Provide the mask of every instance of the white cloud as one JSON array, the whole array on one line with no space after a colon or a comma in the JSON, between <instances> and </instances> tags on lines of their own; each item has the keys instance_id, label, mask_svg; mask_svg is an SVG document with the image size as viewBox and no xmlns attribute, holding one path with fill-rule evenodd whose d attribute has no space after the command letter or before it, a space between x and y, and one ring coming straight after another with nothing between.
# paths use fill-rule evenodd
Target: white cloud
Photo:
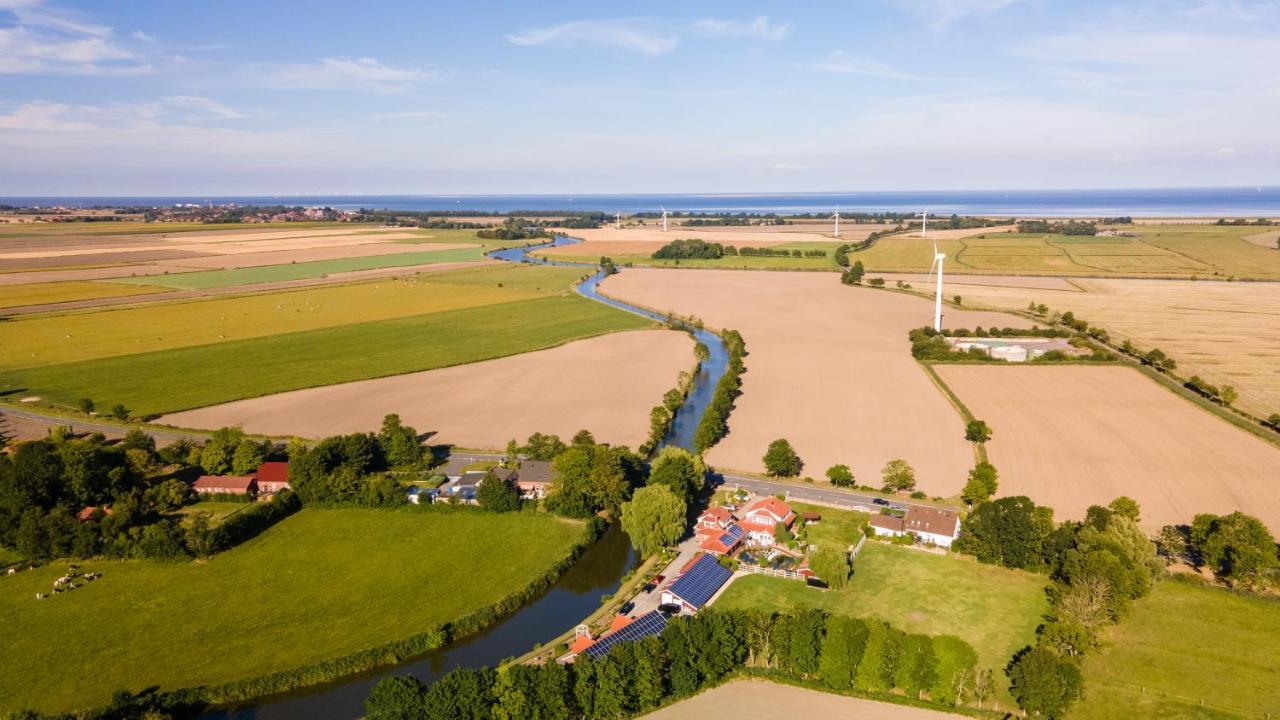
<instances>
[{"instance_id":1,"label":"white cloud","mask_svg":"<svg viewBox=\"0 0 1280 720\"><path fill-rule=\"evenodd\" d=\"M36 0L0 0L0 11L7 11L13 15L13 24L0 29L0 74L46 74L125 75L153 72L153 68L146 59L117 40L111 27L89 23L63 13L45 8Z\"/></svg>"},{"instance_id":2,"label":"white cloud","mask_svg":"<svg viewBox=\"0 0 1280 720\"><path fill-rule=\"evenodd\" d=\"M592 46L616 49L651 56L672 52L679 44L678 36L649 29L642 20L630 19L573 21L549 27L529 29L504 36L512 44L523 46L544 46L575 47Z\"/></svg>"},{"instance_id":3,"label":"white cloud","mask_svg":"<svg viewBox=\"0 0 1280 720\"><path fill-rule=\"evenodd\" d=\"M750 21L703 19L694 23L693 27L695 31L709 35L717 36L757 38L772 41L778 41L789 35L791 28L789 24L772 24L767 16L759 16Z\"/></svg>"},{"instance_id":4,"label":"white cloud","mask_svg":"<svg viewBox=\"0 0 1280 720\"><path fill-rule=\"evenodd\" d=\"M316 63L293 63L253 69L255 73L263 69L265 81L272 87L288 89L364 90L382 93L401 92L418 83L439 79L439 72L433 69L398 68L386 65L371 57L350 58L346 57L323 58Z\"/></svg>"},{"instance_id":5,"label":"white cloud","mask_svg":"<svg viewBox=\"0 0 1280 720\"><path fill-rule=\"evenodd\" d=\"M927 26L937 31L947 30L951 25L975 15L983 15L992 13L1021 1L1019 0L890 0L893 4L904 8L925 22Z\"/></svg>"},{"instance_id":6,"label":"white cloud","mask_svg":"<svg viewBox=\"0 0 1280 720\"><path fill-rule=\"evenodd\" d=\"M806 63L802 63L800 67L821 72L863 76L887 79L902 80L919 79L911 75L897 71L881 61L871 58L854 56L844 51L832 51L821 61Z\"/></svg>"},{"instance_id":7,"label":"white cloud","mask_svg":"<svg viewBox=\"0 0 1280 720\"><path fill-rule=\"evenodd\" d=\"M242 113L212 99L195 96L172 96L145 103L113 103L98 105L76 105L40 100L24 103L9 113L0 115L0 129L21 130L42 133L83 133L93 131L128 131L151 130L162 127L196 127L220 121L241 119L245 117Z\"/></svg>"}]
</instances>

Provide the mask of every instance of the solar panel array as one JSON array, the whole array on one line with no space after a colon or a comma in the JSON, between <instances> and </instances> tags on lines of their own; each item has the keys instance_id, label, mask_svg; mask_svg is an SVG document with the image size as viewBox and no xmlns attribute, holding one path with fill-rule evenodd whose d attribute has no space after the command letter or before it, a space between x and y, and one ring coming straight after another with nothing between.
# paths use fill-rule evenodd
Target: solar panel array
<instances>
[{"instance_id":1,"label":"solar panel array","mask_svg":"<svg viewBox=\"0 0 1280 720\"><path fill-rule=\"evenodd\" d=\"M726 548L731 548L743 537L743 531L737 524L731 524L726 529L724 533L719 538L719 543Z\"/></svg>"},{"instance_id":2,"label":"solar panel array","mask_svg":"<svg viewBox=\"0 0 1280 720\"><path fill-rule=\"evenodd\" d=\"M646 637L660 634L665 629L667 622L666 617L660 612L655 610L639 617L626 626L619 630L603 637L583 652L594 660L606 656L613 646L621 642L630 642Z\"/></svg>"},{"instance_id":3,"label":"solar panel array","mask_svg":"<svg viewBox=\"0 0 1280 720\"><path fill-rule=\"evenodd\" d=\"M731 571L720 565L712 555L703 555L691 568L673 583L668 590L696 609L701 608L730 577Z\"/></svg>"}]
</instances>

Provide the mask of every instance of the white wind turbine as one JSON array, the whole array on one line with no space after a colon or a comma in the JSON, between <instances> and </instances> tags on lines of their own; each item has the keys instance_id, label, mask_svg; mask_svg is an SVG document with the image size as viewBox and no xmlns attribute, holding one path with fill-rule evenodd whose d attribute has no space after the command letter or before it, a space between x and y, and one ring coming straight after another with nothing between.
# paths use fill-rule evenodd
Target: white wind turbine
<instances>
[{"instance_id":1,"label":"white wind turbine","mask_svg":"<svg viewBox=\"0 0 1280 720\"><path fill-rule=\"evenodd\" d=\"M834 231L833 235L835 238L839 238L840 226L840 216L839 205L836 205L835 213L831 216L834 220Z\"/></svg>"},{"instance_id":2,"label":"white wind turbine","mask_svg":"<svg viewBox=\"0 0 1280 720\"><path fill-rule=\"evenodd\" d=\"M942 302L943 263L946 257L944 253L939 252L935 241L933 245L934 254L929 273L931 278L935 265L937 270L934 321L933 327L935 331L941 331Z\"/></svg>"},{"instance_id":3,"label":"white wind turbine","mask_svg":"<svg viewBox=\"0 0 1280 720\"><path fill-rule=\"evenodd\" d=\"M622 226L621 219L621 215L620 211L616 213L616 229L621 230Z\"/></svg>"},{"instance_id":4,"label":"white wind turbine","mask_svg":"<svg viewBox=\"0 0 1280 720\"><path fill-rule=\"evenodd\" d=\"M668 229L668 216L669 214L665 207L660 206L662 212L661 216L662 228L662 232L666 232Z\"/></svg>"},{"instance_id":5,"label":"white wind turbine","mask_svg":"<svg viewBox=\"0 0 1280 720\"><path fill-rule=\"evenodd\" d=\"M921 237L927 237L927 223L928 211L926 210L914 216L922 218L922 232Z\"/></svg>"}]
</instances>

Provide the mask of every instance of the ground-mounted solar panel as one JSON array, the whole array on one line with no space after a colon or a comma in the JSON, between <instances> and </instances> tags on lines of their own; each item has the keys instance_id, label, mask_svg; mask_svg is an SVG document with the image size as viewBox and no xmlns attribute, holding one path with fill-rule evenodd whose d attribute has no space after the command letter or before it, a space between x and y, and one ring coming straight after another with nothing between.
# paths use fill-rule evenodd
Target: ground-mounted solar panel
<instances>
[{"instance_id":1,"label":"ground-mounted solar panel","mask_svg":"<svg viewBox=\"0 0 1280 720\"><path fill-rule=\"evenodd\" d=\"M618 643L638 640L645 637L658 635L665 629L667 622L666 618L660 611L653 611L634 619L631 623L619 630L604 636L583 652L593 659L598 659L608 654L612 647Z\"/></svg>"},{"instance_id":2,"label":"ground-mounted solar panel","mask_svg":"<svg viewBox=\"0 0 1280 720\"><path fill-rule=\"evenodd\" d=\"M729 578L732 574L730 570L720 565L712 555L703 555L694 565L671 585L668 591L695 608L701 608Z\"/></svg>"}]
</instances>

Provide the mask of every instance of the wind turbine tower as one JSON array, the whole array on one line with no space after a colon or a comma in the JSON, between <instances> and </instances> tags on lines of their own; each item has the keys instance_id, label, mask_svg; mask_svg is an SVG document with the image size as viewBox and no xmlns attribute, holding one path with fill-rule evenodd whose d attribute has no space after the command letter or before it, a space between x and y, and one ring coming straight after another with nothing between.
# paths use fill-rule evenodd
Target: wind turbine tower
<instances>
[{"instance_id":1,"label":"wind turbine tower","mask_svg":"<svg viewBox=\"0 0 1280 720\"><path fill-rule=\"evenodd\" d=\"M616 229L622 230L621 215L620 211L616 213Z\"/></svg>"},{"instance_id":2,"label":"wind turbine tower","mask_svg":"<svg viewBox=\"0 0 1280 720\"><path fill-rule=\"evenodd\" d=\"M934 320L933 326L936 331L941 331L942 301L943 265L946 256L944 253L940 253L935 242L933 245L934 254L929 273L931 276L936 265L937 273Z\"/></svg>"},{"instance_id":3,"label":"wind turbine tower","mask_svg":"<svg viewBox=\"0 0 1280 720\"><path fill-rule=\"evenodd\" d=\"M662 232L666 232L668 229L668 217L669 213L665 208L660 206L662 213L661 211Z\"/></svg>"},{"instance_id":4,"label":"wind turbine tower","mask_svg":"<svg viewBox=\"0 0 1280 720\"><path fill-rule=\"evenodd\" d=\"M834 228L833 237L839 238L840 230L840 214L839 207L837 204L835 211L833 215L834 223Z\"/></svg>"},{"instance_id":5,"label":"wind turbine tower","mask_svg":"<svg viewBox=\"0 0 1280 720\"><path fill-rule=\"evenodd\" d=\"M927 223L928 211L927 210L916 214L916 217L922 217L922 232L921 237L927 237ZM935 249L936 252L936 246Z\"/></svg>"}]
</instances>

